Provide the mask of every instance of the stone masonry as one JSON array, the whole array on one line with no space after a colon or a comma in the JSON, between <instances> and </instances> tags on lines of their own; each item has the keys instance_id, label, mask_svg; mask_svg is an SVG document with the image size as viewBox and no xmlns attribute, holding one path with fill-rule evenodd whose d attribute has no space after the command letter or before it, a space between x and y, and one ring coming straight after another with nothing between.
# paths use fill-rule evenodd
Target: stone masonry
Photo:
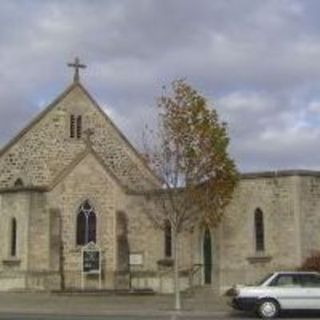
<instances>
[{"instance_id":1,"label":"stone masonry","mask_svg":"<svg viewBox=\"0 0 320 320\"><path fill-rule=\"evenodd\" d=\"M172 292L172 263L165 257L164 230L157 225L152 217L155 210L159 210L153 196L161 186L161 182L148 167L142 158L96 103L80 82L75 81L51 104L9 143L0 150L0 290L30 290L81 289L81 246L77 244L77 218L81 204L88 200L92 204L96 217L96 242L102 253L102 289L130 288L151 288L159 292ZM320 172L308 171L283 171L243 174L232 201L227 208L222 222L217 228L209 231L209 241L204 239L206 228L198 226L182 234L179 240L179 253L182 289L206 284L221 291L237 282L251 282L273 270L297 268L312 252L320 249ZM254 211L259 208L263 212L264 250L256 252L255 240ZM71 115L82 118L81 137L70 137ZM89 274L86 278L86 288L98 288L98 276ZM129 262L132 256L138 257L138 263ZM209 271L210 277L204 275Z\"/></svg>"}]
</instances>

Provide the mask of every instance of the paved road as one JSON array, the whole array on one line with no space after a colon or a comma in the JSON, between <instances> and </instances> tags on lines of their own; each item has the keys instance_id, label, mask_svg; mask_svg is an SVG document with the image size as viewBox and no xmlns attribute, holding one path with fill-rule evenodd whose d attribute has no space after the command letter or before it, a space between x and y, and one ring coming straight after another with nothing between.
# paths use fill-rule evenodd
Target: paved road
<instances>
[{"instance_id":1,"label":"paved road","mask_svg":"<svg viewBox=\"0 0 320 320\"><path fill-rule=\"evenodd\" d=\"M195 320L200 319L198 320L217 319L226 319L225 317L199 316L186 316L180 315L182 316L172 315L116 315L94 316L88 316L80 315L82 316L70 315L64 315L66 316L61 315L57 316L51 315L36 315L14 314L0 314L0 319L3 320L63 320L122 320L180 320Z\"/></svg>"},{"instance_id":2,"label":"paved road","mask_svg":"<svg viewBox=\"0 0 320 320\"><path fill-rule=\"evenodd\" d=\"M0 313L0 320L150 320L212 320L223 320L227 319L242 320L252 320L257 318L253 315L244 315L241 313L231 313L213 312L205 314L197 313L189 314L183 313L179 315L177 314L167 312L166 314L159 315L153 314L142 314L128 315L112 314L101 316L77 315L57 315L35 314L30 314ZM297 319L302 320L319 319L320 313L316 314L289 314L285 315L280 319Z\"/></svg>"},{"instance_id":3,"label":"paved road","mask_svg":"<svg viewBox=\"0 0 320 320\"><path fill-rule=\"evenodd\" d=\"M146 315L115 315L93 316L87 316L83 315L79 316L75 315L56 315L22 314L0 314L0 319L3 320L150 320L198 320L221 319L233 319L231 318L227 318L223 315L215 315L217 316L209 315L191 315L193 316L187 315L152 315L154 314ZM247 319L237 317L236 320Z\"/></svg>"},{"instance_id":4,"label":"paved road","mask_svg":"<svg viewBox=\"0 0 320 320\"><path fill-rule=\"evenodd\" d=\"M165 295L145 296L91 296L85 295L75 296L55 295L43 293L0 293L0 314L7 314L13 313L18 314L42 314L87 315L87 314L99 316L112 314L125 315L132 313L140 315L147 314L162 315L169 311L173 310L173 297ZM185 298L182 302L183 309L189 313L193 313L198 311L205 312L225 312L230 310L224 301L217 301L209 300L209 302L200 300L200 301L189 298Z\"/></svg>"},{"instance_id":5,"label":"paved road","mask_svg":"<svg viewBox=\"0 0 320 320\"><path fill-rule=\"evenodd\" d=\"M205 299L196 299L188 297L183 299L183 311L179 313L173 312L173 297L165 295L145 296L92 296L84 295L76 296L54 295L47 293L32 293L0 293L0 320L111 320L208 320L228 319L241 320L249 320L256 319L254 316L232 311L227 305L225 299L212 296ZM313 315L287 315L282 319L320 319L320 313Z\"/></svg>"}]
</instances>

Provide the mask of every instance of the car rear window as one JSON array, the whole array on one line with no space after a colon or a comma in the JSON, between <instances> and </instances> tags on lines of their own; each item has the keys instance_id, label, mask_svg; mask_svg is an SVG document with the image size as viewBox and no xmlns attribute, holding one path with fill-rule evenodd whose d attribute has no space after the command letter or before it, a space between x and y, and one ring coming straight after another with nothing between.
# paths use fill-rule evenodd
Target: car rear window
<instances>
[{"instance_id":1,"label":"car rear window","mask_svg":"<svg viewBox=\"0 0 320 320\"><path fill-rule=\"evenodd\" d=\"M299 280L302 286L305 287L320 287L320 275L316 274L303 274L299 275Z\"/></svg>"}]
</instances>

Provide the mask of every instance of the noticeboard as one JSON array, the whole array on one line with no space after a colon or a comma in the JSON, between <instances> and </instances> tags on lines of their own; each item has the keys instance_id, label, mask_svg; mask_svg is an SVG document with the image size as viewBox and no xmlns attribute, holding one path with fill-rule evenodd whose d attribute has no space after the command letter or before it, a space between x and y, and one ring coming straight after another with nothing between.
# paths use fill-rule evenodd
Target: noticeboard
<instances>
[{"instance_id":1,"label":"noticeboard","mask_svg":"<svg viewBox=\"0 0 320 320\"><path fill-rule=\"evenodd\" d=\"M98 274L99 276L99 288L101 289L102 285L101 278L101 249L93 242L89 242L86 246L82 248L82 254L81 252L82 257L81 262L81 286L83 290L85 287L85 282L86 274Z\"/></svg>"},{"instance_id":2,"label":"noticeboard","mask_svg":"<svg viewBox=\"0 0 320 320\"><path fill-rule=\"evenodd\" d=\"M82 264L81 269L83 273L100 273L101 271L101 251L99 247L94 243L90 241L82 250Z\"/></svg>"},{"instance_id":3,"label":"noticeboard","mask_svg":"<svg viewBox=\"0 0 320 320\"><path fill-rule=\"evenodd\" d=\"M88 251L84 250L83 253L83 272L88 273L95 273L93 272L99 273L100 269L100 252L99 250L95 251Z\"/></svg>"}]
</instances>

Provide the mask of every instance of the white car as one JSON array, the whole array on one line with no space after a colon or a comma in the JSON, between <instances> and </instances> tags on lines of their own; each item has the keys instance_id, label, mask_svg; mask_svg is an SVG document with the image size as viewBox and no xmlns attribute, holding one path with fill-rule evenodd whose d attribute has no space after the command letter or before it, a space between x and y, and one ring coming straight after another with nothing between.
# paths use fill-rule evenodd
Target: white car
<instances>
[{"instance_id":1,"label":"white car","mask_svg":"<svg viewBox=\"0 0 320 320\"><path fill-rule=\"evenodd\" d=\"M320 310L320 273L314 272L276 272L269 275L255 286L237 286L227 291L227 295L231 297L231 303L232 307L239 310L252 311L256 311L261 318L274 318L278 316L281 310Z\"/></svg>"}]
</instances>

